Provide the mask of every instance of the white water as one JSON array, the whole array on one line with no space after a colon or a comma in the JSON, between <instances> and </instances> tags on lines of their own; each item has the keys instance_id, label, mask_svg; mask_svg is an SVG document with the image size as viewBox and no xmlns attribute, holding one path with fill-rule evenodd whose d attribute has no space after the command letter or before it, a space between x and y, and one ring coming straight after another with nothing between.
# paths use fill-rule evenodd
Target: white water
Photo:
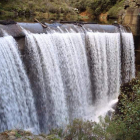
<instances>
[{"instance_id":1,"label":"white water","mask_svg":"<svg viewBox=\"0 0 140 140\"><path fill-rule=\"evenodd\" d=\"M94 121L94 120L98 121L98 118L100 115L105 116L106 113L110 110L112 110L110 104L112 101L117 99L119 94L120 82L121 67L120 52L120 34L118 33L97 33L89 32L91 33L87 33L87 47L89 59L90 66L91 68L91 77L93 85L93 92L95 100L94 103L94 107L90 106L89 113L87 113L87 119L89 118Z\"/></svg>"},{"instance_id":2,"label":"white water","mask_svg":"<svg viewBox=\"0 0 140 140\"><path fill-rule=\"evenodd\" d=\"M123 77L123 81L124 83L128 82L133 78L135 77L135 59L134 55L135 57L134 48L133 35L130 33L122 33L122 37L123 51L122 58L123 56L122 66L123 64L123 72L124 76Z\"/></svg>"},{"instance_id":3,"label":"white water","mask_svg":"<svg viewBox=\"0 0 140 140\"><path fill-rule=\"evenodd\" d=\"M109 110L113 111L112 107L118 100L119 90L121 82L121 45L120 33L103 33L87 31L84 35L85 40L83 40L83 33L76 33L71 28L70 32L63 32L60 28L60 32L51 31L51 33L47 34L35 34L27 33L26 37L27 43L27 49L30 55L29 56L33 55L34 59L29 63L34 63L39 61L39 68L37 63L35 70L30 67L30 73L35 73L36 69L42 77L41 83L42 81L41 88L45 90L43 91L46 102L42 102L47 106L46 111L46 114L41 113L45 120L41 120L43 123L48 117L48 122L45 124L43 124L45 129L50 122L52 127L61 126L76 118L89 119L97 122L100 115L105 116ZM127 62L131 63L127 69L133 77L128 77L130 81L134 76L135 71L134 62L134 48L132 35L129 33L129 46L124 42L123 49L126 46L132 49L129 51L124 49L124 54L127 54L133 57L133 61L127 58L123 59L125 64ZM37 89L34 85L32 90L37 91ZM40 85L40 80L35 84ZM34 74L33 79L38 77ZM53 112L51 116L49 112ZM39 99L44 101L44 98ZM47 102L50 100L51 104ZM52 109L47 113L50 108ZM125 34L124 35L123 39L124 41Z\"/></svg>"},{"instance_id":4,"label":"white water","mask_svg":"<svg viewBox=\"0 0 140 140\"><path fill-rule=\"evenodd\" d=\"M14 39L10 36L6 36L1 38L0 39L0 131L8 130L13 129L26 129L31 128L36 132L40 131L39 130L38 123L36 112L34 104L34 100L28 79L26 74L19 54L17 45Z\"/></svg>"},{"instance_id":5,"label":"white water","mask_svg":"<svg viewBox=\"0 0 140 140\"><path fill-rule=\"evenodd\" d=\"M35 34L24 32L26 33L25 62L28 74L31 84L31 91L27 76L24 70L20 56L18 52L17 45L15 41L12 37L8 36L0 38L0 69L1 85L0 90L2 91L0 95L1 104L0 115L1 113L0 122L0 131L13 128L18 124L22 128L27 129L34 128L46 133L53 128L65 126L75 118L88 119L88 120L99 121L98 117L106 115L108 111L113 111L113 106L118 100L120 85L123 82L127 82L135 77L135 63L133 38L131 33L122 33L122 41L120 38L120 33L102 33L89 31L85 31L85 33L77 33L71 29L70 31L64 32L59 28L60 32L51 31L49 34ZM121 71L123 65L123 73ZM121 47L121 40L123 45Z\"/></svg>"}]
</instances>

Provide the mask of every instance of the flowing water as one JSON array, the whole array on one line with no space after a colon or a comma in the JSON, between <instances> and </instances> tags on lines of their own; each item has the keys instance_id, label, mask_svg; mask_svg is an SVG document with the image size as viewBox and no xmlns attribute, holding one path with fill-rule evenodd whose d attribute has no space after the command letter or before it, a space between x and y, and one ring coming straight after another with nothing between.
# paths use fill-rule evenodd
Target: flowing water
<instances>
[{"instance_id":1,"label":"flowing water","mask_svg":"<svg viewBox=\"0 0 140 140\"><path fill-rule=\"evenodd\" d=\"M27 75L25 71L18 51L18 47L14 39L10 36L7 36L0 38L0 131L2 131L12 129L19 129L23 128L24 129L33 128L35 132L39 131L37 116L36 111L34 104L34 100L32 92Z\"/></svg>"},{"instance_id":2,"label":"flowing water","mask_svg":"<svg viewBox=\"0 0 140 140\"><path fill-rule=\"evenodd\" d=\"M112 106L116 103L119 95L119 90L121 83L127 82L135 77L135 63L134 50L133 37L131 33L107 33L95 32L88 30L76 32L73 29L64 31L59 28L57 32L52 30L45 34L35 34L26 32L26 41L24 62L26 66L26 72L23 66L18 47L14 39L10 36L1 37L0 40L0 96L0 131L17 127L20 127L24 129L28 129L32 128L36 133L43 132L47 133L50 129L64 126L76 118L87 119L89 120L98 121L98 117L101 115L105 116L108 111L112 110ZM28 79L26 73L28 73Z\"/></svg>"}]
</instances>

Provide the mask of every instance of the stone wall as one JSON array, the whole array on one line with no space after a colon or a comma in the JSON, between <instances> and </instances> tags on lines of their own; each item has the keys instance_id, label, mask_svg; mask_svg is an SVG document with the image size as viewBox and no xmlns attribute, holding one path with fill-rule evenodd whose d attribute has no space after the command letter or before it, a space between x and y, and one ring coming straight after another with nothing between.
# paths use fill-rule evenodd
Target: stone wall
<instances>
[{"instance_id":1,"label":"stone wall","mask_svg":"<svg viewBox=\"0 0 140 140\"><path fill-rule=\"evenodd\" d=\"M130 27L132 31L134 36L135 44L136 60L137 67L140 71L140 0L126 0L124 4L124 8L121 12L120 10L119 17L119 22L122 24Z\"/></svg>"}]
</instances>

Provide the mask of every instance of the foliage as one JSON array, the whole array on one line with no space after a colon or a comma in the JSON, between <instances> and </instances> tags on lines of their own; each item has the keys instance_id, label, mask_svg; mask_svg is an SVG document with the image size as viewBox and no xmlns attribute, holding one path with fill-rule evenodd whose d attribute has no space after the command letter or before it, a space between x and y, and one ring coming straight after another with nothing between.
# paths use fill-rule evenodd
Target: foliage
<instances>
[{"instance_id":1,"label":"foliage","mask_svg":"<svg viewBox=\"0 0 140 140\"><path fill-rule=\"evenodd\" d=\"M117 124L122 124L124 128L122 129L120 134L118 134L118 137L123 140L134 140L134 139L138 140L140 137L140 78L132 80L130 83L124 85L121 89L122 93L120 97L121 98L119 104L117 112L119 114L115 116L114 120L116 123ZM118 127L118 125L115 126Z\"/></svg>"},{"instance_id":2,"label":"foliage","mask_svg":"<svg viewBox=\"0 0 140 140\"><path fill-rule=\"evenodd\" d=\"M110 17L114 17L117 18L119 11L120 11L124 8L123 5L123 4L125 0L121 0L123 1L118 1L113 7L109 9L108 13Z\"/></svg>"},{"instance_id":3,"label":"foliage","mask_svg":"<svg viewBox=\"0 0 140 140\"><path fill-rule=\"evenodd\" d=\"M13 0L1 0L1 4L0 7L2 7L4 12L5 11L16 13L14 14L17 15L33 15L37 13L51 13L56 14L63 13L66 17L68 13L69 14L75 14L77 13L74 9L73 7L78 8L78 9L80 12L87 11L91 14L89 15L94 15L94 17L98 17L101 13L105 13L105 12L109 11L109 15L113 17L117 16L119 10L122 9L124 0ZM3 14L5 14L5 12L0 13Z\"/></svg>"},{"instance_id":4,"label":"foliage","mask_svg":"<svg viewBox=\"0 0 140 140\"><path fill-rule=\"evenodd\" d=\"M67 126L67 128L63 130L64 129L55 129L50 132L50 135L54 135L52 134L58 135L61 139L70 140L78 140L76 139L80 140L84 139L85 140L90 140L90 139L94 140L94 136L91 134L93 134L92 130L94 123L93 123L89 121L84 121L76 119L73 122Z\"/></svg>"},{"instance_id":5,"label":"foliage","mask_svg":"<svg viewBox=\"0 0 140 140\"><path fill-rule=\"evenodd\" d=\"M105 13L106 12L115 5L116 5L117 9L119 9L120 5L122 8L123 4L123 1L125 0L93 0L95 1L91 0L76 0L78 1L74 0L71 0L71 4L75 7L79 9L81 12L86 10L91 9L90 11L90 13L92 9L92 14L97 17L98 16L102 13ZM112 14L114 13L110 11L111 15ZM117 15L116 11L115 14Z\"/></svg>"},{"instance_id":6,"label":"foliage","mask_svg":"<svg viewBox=\"0 0 140 140\"><path fill-rule=\"evenodd\" d=\"M124 84L121 88L121 94L119 98L120 99L115 113L114 114L111 120L108 116L104 119L100 118L100 123L97 123L89 121L84 121L76 119L69 125L64 129L55 129L50 132L50 136L56 136L60 138L62 140L139 140L140 136L140 78L135 78L137 79L133 79L130 83Z\"/></svg>"},{"instance_id":7,"label":"foliage","mask_svg":"<svg viewBox=\"0 0 140 140\"><path fill-rule=\"evenodd\" d=\"M3 8L3 12L2 13L0 9L0 14L5 16L6 17L11 17L11 13L12 13L16 16L31 16L36 15L36 12L39 15L44 13L51 14L55 14L59 15L60 13L64 15L65 16L67 16L68 13L73 15L77 14L76 13L73 8L69 6L69 3L65 0L13 0L2 0L0 6L2 5ZM46 17L49 18L49 17L50 16ZM9 16L8 14L9 12Z\"/></svg>"},{"instance_id":8,"label":"foliage","mask_svg":"<svg viewBox=\"0 0 140 140\"><path fill-rule=\"evenodd\" d=\"M18 130L15 134L16 138L20 138L21 136L20 132L19 134L18 132Z\"/></svg>"}]
</instances>

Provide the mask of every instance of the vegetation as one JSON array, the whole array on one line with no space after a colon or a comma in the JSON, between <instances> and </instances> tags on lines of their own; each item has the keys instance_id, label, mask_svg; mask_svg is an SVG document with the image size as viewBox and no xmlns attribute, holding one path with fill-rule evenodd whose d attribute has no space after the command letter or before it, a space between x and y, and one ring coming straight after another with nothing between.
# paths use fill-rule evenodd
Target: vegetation
<instances>
[{"instance_id":1,"label":"vegetation","mask_svg":"<svg viewBox=\"0 0 140 140\"><path fill-rule=\"evenodd\" d=\"M107 117L104 119L100 118L100 123L97 123L89 121L85 121L76 119L64 129L57 129L51 130L50 134L47 135L43 134L38 135L34 135L29 132L26 132L21 130L17 130L7 131L0 134L0 140L1 138L5 139L12 138L18 139L16 138L35 140L43 139L50 140L139 140L140 138L140 76L137 77L139 78L134 79L128 83L123 85L121 88L121 93L119 97L119 102L117 106L116 111L111 118Z\"/></svg>"},{"instance_id":2,"label":"vegetation","mask_svg":"<svg viewBox=\"0 0 140 140\"><path fill-rule=\"evenodd\" d=\"M47 18L51 20L55 19L60 19L60 17L64 16L66 19L69 14L73 15L71 16L76 16L76 12L75 12L74 8L70 7L68 2L64 0L3 0L1 1L0 10L0 14L6 17L26 16L34 16Z\"/></svg>"},{"instance_id":3,"label":"vegetation","mask_svg":"<svg viewBox=\"0 0 140 140\"><path fill-rule=\"evenodd\" d=\"M86 11L86 10L88 11L96 17L98 17L101 13L105 13L109 11L109 15L111 14L112 17L116 17L118 14L119 10L123 8L123 4L124 0L93 0L95 1L91 0L80 0L74 1L76 0L71 0L72 5L80 10L80 12Z\"/></svg>"},{"instance_id":4,"label":"vegetation","mask_svg":"<svg viewBox=\"0 0 140 140\"><path fill-rule=\"evenodd\" d=\"M74 9L76 8L78 9L80 13L84 11L87 11L92 17L96 18L102 13L106 13L107 11L111 18L112 17L117 17L119 11L123 8L123 4L124 0L1 0L0 5L0 14L6 17L27 16L36 16L42 18L46 18L54 20L60 19L71 20L76 20L78 17L77 13L79 12Z\"/></svg>"},{"instance_id":5,"label":"vegetation","mask_svg":"<svg viewBox=\"0 0 140 140\"><path fill-rule=\"evenodd\" d=\"M92 122L89 121L75 120L69 125L67 127L65 130L60 129L56 129L51 131L50 136L54 136L56 137L50 140L55 140L55 138L59 139L60 140L64 139L65 140L139 140L140 138L140 78L137 78L126 84L121 87L121 91L120 100L117 106L117 109L112 118L106 117L104 121L101 117L99 124Z\"/></svg>"},{"instance_id":6,"label":"vegetation","mask_svg":"<svg viewBox=\"0 0 140 140\"><path fill-rule=\"evenodd\" d=\"M119 97L119 101L117 106L116 111L110 119L110 117L106 117L105 119L100 118L100 123L97 123L89 121L85 121L76 119L71 123L64 129L55 129L50 131L50 134L46 135L45 134L41 134L37 136L32 134L29 132L25 132L21 130L19 130L7 131L0 134L0 139L2 138L6 140L8 135L8 137L35 140L43 139L50 140L139 140L140 138L140 73L137 78L122 86L121 89L121 93Z\"/></svg>"},{"instance_id":7,"label":"vegetation","mask_svg":"<svg viewBox=\"0 0 140 140\"><path fill-rule=\"evenodd\" d=\"M109 9L108 14L110 17L118 18L118 14L123 8L124 10L124 6L123 5L125 0L120 0L122 1L118 1L114 6Z\"/></svg>"}]
</instances>

